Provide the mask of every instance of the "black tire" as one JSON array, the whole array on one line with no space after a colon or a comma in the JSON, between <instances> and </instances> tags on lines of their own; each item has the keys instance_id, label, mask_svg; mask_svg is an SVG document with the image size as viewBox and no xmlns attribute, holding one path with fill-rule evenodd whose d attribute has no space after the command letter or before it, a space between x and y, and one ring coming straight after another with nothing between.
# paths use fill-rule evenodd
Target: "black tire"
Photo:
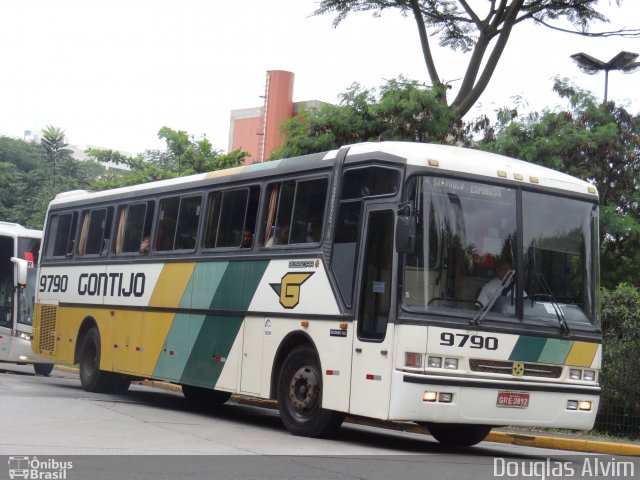
<instances>
[{"instance_id":1,"label":"black tire","mask_svg":"<svg viewBox=\"0 0 640 480\"><path fill-rule=\"evenodd\" d=\"M224 403L229 400L232 394L228 392L188 385L182 385L182 391L185 398L189 404L195 407L203 409L210 408Z\"/></svg>"},{"instance_id":2,"label":"black tire","mask_svg":"<svg viewBox=\"0 0 640 480\"><path fill-rule=\"evenodd\" d=\"M33 363L34 370L37 375L48 376L50 375L54 367L54 364L38 363L34 364Z\"/></svg>"},{"instance_id":3,"label":"black tire","mask_svg":"<svg viewBox=\"0 0 640 480\"><path fill-rule=\"evenodd\" d=\"M295 435L310 437L323 437L331 435L340 427L344 418L344 413L322 409L322 376L316 352L308 347L297 347L288 354L279 373L277 396L281 420L288 431Z\"/></svg>"},{"instance_id":4,"label":"black tire","mask_svg":"<svg viewBox=\"0 0 640 480\"><path fill-rule=\"evenodd\" d=\"M482 425L450 424L427 424L426 426L433 437L440 443L446 446L455 447L469 447L477 444L484 440L491 430L492 426Z\"/></svg>"},{"instance_id":5,"label":"black tire","mask_svg":"<svg viewBox=\"0 0 640 480\"><path fill-rule=\"evenodd\" d=\"M100 336L97 328L93 327L87 331L83 341L79 359L80 365L80 379L82 387L85 391L100 393L122 393L128 389L131 381L129 377L100 370L99 368L101 351Z\"/></svg>"}]
</instances>

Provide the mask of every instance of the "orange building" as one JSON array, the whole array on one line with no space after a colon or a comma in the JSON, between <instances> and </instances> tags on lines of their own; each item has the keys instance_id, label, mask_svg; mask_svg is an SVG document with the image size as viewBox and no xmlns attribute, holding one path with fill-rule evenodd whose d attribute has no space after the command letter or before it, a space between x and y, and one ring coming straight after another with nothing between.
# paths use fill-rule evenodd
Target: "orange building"
<instances>
[{"instance_id":1,"label":"orange building","mask_svg":"<svg viewBox=\"0 0 640 480\"><path fill-rule=\"evenodd\" d=\"M307 109L318 108L321 103L317 101L293 102L293 95L294 73L280 70L272 70L267 72L263 106L231 111L229 141L229 151L240 149L249 153L246 163L249 164L268 160L273 149L283 144L284 138L281 134L280 129L282 122L295 116L302 108Z\"/></svg>"}]
</instances>

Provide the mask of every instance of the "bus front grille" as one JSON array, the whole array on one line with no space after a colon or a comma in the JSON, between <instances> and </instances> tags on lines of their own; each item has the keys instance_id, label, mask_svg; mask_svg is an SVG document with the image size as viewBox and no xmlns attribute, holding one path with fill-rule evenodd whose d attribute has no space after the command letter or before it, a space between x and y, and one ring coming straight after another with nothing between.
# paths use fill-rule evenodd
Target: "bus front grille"
<instances>
[{"instance_id":1,"label":"bus front grille","mask_svg":"<svg viewBox=\"0 0 640 480\"><path fill-rule=\"evenodd\" d=\"M56 344L55 339L55 335L57 320L57 306L53 305L39 305L40 311L40 318L38 342L38 348L40 353L44 353L55 354L55 350Z\"/></svg>"},{"instance_id":2,"label":"bus front grille","mask_svg":"<svg viewBox=\"0 0 640 480\"><path fill-rule=\"evenodd\" d=\"M512 375L513 367L514 362L477 359L470 359L470 370L477 372ZM531 363L524 363L524 371L523 376L528 377L551 378L559 378L562 373L562 366L554 366Z\"/></svg>"}]
</instances>

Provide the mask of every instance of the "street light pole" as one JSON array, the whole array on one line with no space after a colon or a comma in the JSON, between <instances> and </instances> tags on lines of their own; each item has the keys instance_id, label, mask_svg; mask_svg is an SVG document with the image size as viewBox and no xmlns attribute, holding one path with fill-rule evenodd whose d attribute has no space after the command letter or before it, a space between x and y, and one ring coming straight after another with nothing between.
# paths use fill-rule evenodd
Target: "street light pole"
<instances>
[{"instance_id":1,"label":"street light pole","mask_svg":"<svg viewBox=\"0 0 640 480\"><path fill-rule=\"evenodd\" d=\"M606 63L589 55L582 52L570 56L584 73L592 75L601 71L605 71L605 80L604 103L608 101L608 84L609 72L613 70L618 70L624 73L631 73L637 70L640 66L640 62L635 61L640 54L622 51Z\"/></svg>"}]
</instances>

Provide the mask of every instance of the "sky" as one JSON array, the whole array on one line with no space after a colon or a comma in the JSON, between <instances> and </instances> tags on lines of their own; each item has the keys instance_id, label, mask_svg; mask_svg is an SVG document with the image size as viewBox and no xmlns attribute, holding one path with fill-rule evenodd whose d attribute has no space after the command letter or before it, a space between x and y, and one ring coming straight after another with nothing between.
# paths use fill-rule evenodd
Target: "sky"
<instances>
[{"instance_id":1,"label":"sky","mask_svg":"<svg viewBox=\"0 0 640 480\"><path fill-rule=\"evenodd\" d=\"M135 154L165 145L156 136L162 126L207 136L217 149L227 151L230 110L261 106L267 70L287 70L295 73L294 101L317 100L338 103L338 97L353 81L372 89L401 74L409 78L429 83L413 18L389 12L378 18L366 12L353 14L336 28L332 28L333 15L312 16L320 1L314 0L4 0L0 1L0 135L23 138L25 131L37 132L49 124L64 129L69 144L98 146ZM516 27L490 84L468 118L519 102L523 110L557 109L565 105L551 90L555 75L568 78L601 99L604 92L604 73L591 76L581 73L568 56L582 51L606 62L622 50L640 53L640 39L608 38L594 39L556 32L531 24ZM625 105L632 114L640 112L640 72L626 75L612 71L609 80L609 99ZM602 10L612 22L593 26L593 31L640 27L640 0L624 0L620 8L615 7L615 0L601 0ZM469 55L439 47L434 53L441 78L452 85L452 96L459 84Z\"/></svg>"}]
</instances>

